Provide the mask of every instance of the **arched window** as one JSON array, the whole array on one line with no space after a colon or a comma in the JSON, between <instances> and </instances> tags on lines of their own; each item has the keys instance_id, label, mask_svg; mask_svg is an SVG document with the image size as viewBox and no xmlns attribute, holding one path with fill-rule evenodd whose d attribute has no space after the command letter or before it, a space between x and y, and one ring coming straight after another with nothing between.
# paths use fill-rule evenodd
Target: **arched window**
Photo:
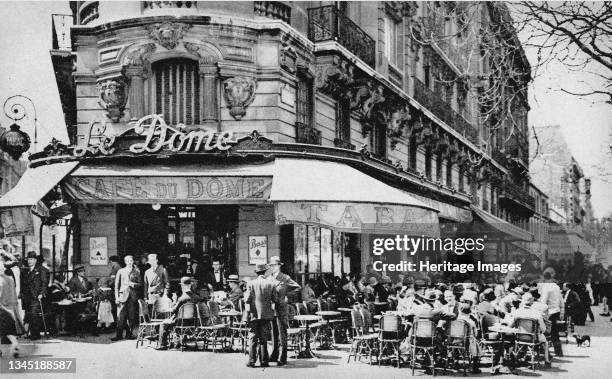
<instances>
[{"instance_id":1,"label":"arched window","mask_svg":"<svg viewBox=\"0 0 612 379\"><path fill-rule=\"evenodd\" d=\"M150 109L157 114L163 114L166 122L171 125L182 123L186 125L196 125L200 123L200 82L197 62L189 59L175 58L156 62L152 64L151 97L151 105Z\"/></svg>"}]
</instances>

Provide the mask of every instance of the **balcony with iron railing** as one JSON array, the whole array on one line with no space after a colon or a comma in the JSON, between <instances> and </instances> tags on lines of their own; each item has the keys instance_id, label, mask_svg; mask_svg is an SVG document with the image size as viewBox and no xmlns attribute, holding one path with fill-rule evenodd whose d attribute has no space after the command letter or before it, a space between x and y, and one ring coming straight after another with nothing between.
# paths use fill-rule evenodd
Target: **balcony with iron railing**
<instances>
[{"instance_id":1,"label":"balcony with iron railing","mask_svg":"<svg viewBox=\"0 0 612 379\"><path fill-rule=\"evenodd\" d=\"M456 112L448 102L444 100L431 90L422 82L415 78L414 81L414 97L418 102L429 110L435 115L452 128L461 134L473 143L478 143L478 131L466 120L460 114Z\"/></svg>"},{"instance_id":2,"label":"balcony with iron railing","mask_svg":"<svg viewBox=\"0 0 612 379\"><path fill-rule=\"evenodd\" d=\"M535 210L535 198L529 194L527 190L525 190L519 186L507 179L505 179L502 186L502 191L500 194L500 203L505 202L510 202L512 206L515 210L517 205L521 207L526 211L525 213L533 214Z\"/></svg>"},{"instance_id":3,"label":"balcony with iron railing","mask_svg":"<svg viewBox=\"0 0 612 379\"><path fill-rule=\"evenodd\" d=\"M308 32L310 40L314 42L336 41L364 62L371 67L375 67L376 46L373 38L371 37L354 22L333 5L314 8L308 8L309 26Z\"/></svg>"},{"instance_id":4,"label":"balcony with iron railing","mask_svg":"<svg viewBox=\"0 0 612 379\"><path fill-rule=\"evenodd\" d=\"M197 9L197 1L142 1L142 6L145 11L152 11L160 9Z\"/></svg>"},{"instance_id":5,"label":"balcony with iron railing","mask_svg":"<svg viewBox=\"0 0 612 379\"><path fill-rule=\"evenodd\" d=\"M318 145L321 145L321 131L320 131L313 127L297 121L296 126L296 142L299 143Z\"/></svg>"}]
</instances>

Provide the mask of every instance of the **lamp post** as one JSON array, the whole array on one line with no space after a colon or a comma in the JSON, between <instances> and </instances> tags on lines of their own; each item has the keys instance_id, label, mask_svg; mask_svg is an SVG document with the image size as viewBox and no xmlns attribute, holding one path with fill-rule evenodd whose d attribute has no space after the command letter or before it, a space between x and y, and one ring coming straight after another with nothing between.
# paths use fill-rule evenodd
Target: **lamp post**
<instances>
[{"instance_id":1,"label":"lamp post","mask_svg":"<svg viewBox=\"0 0 612 379\"><path fill-rule=\"evenodd\" d=\"M7 117L13 120L13 124L10 125L9 130L3 129L0 133L0 148L11 156L14 160L18 160L21 155L29 150L30 146L30 139L29 135L21 130L21 126L17 122L25 118L28 113L24 102L30 106L33 111L34 117L34 150L36 153L37 141L37 114L35 106L33 102L29 97L22 95L15 95L6 99L3 106L4 112Z\"/></svg>"}]
</instances>

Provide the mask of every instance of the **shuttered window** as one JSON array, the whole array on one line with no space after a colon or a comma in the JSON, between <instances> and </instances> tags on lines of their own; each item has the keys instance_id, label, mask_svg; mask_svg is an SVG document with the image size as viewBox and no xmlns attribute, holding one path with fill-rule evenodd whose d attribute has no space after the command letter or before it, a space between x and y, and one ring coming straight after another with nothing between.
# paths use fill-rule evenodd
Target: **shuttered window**
<instances>
[{"instance_id":1,"label":"shuttered window","mask_svg":"<svg viewBox=\"0 0 612 379\"><path fill-rule=\"evenodd\" d=\"M296 103L297 109L297 122L309 127L313 126L313 106L314 96L313 91L312 80L302 75L298 75L297 90L297 99Z\"/></svg>"},{"instance_id":2,"label":"shuttered window","mask_svg":"<svg viewBox=\"0 0 612 379\"><path fill-rule=\"evenodd\" d=\"M200 116L200 88L198 68L197 62L186 59L170 59L156 62L152 65L153 77L152 104L156 114L163 114L166 122L171 125L182 123L186 125L195 125L199 124Z\"/></svg>"}]
</instances>

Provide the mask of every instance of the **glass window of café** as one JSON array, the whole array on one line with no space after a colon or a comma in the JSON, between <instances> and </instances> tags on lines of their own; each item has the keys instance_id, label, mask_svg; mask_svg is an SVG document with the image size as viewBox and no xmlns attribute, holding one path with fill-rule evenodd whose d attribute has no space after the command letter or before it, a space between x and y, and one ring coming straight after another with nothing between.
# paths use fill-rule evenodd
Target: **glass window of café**
<instances>
[{"instance_id":1,"label":"glass window of caf\u00e9","mask_svg":"<svg viewBox=\"0 0 612 379\"><path fill-rule=\"evenodd\" d=\"M121 204L117 206L118 250L120 257L129 254L134 256L136 261L150 253L157 253L161 264L166 265L170 278L177 279L186 274L190 259L195 259L207 270L214 259L219 259L228 273L237 273L236 236L238 220L238 210L236 206L226 205L208 205L204 206L182 205Z\"/></svg>"},{"instance_id":2,"label":"glass window of caf\u00e9","mask_svg":"<svg viewBox=\"0 0 612 379\"><path fill-rule=\"evenodd\" d=\"M303 284L306 279L319 277L323 275L327 277L340 277L351 272L360 272L360 262L359 235L350 233L337 232L329 229L303 225L293 225L294 259L294 273L298 281Z\"/></svg>"}]
</instances>

